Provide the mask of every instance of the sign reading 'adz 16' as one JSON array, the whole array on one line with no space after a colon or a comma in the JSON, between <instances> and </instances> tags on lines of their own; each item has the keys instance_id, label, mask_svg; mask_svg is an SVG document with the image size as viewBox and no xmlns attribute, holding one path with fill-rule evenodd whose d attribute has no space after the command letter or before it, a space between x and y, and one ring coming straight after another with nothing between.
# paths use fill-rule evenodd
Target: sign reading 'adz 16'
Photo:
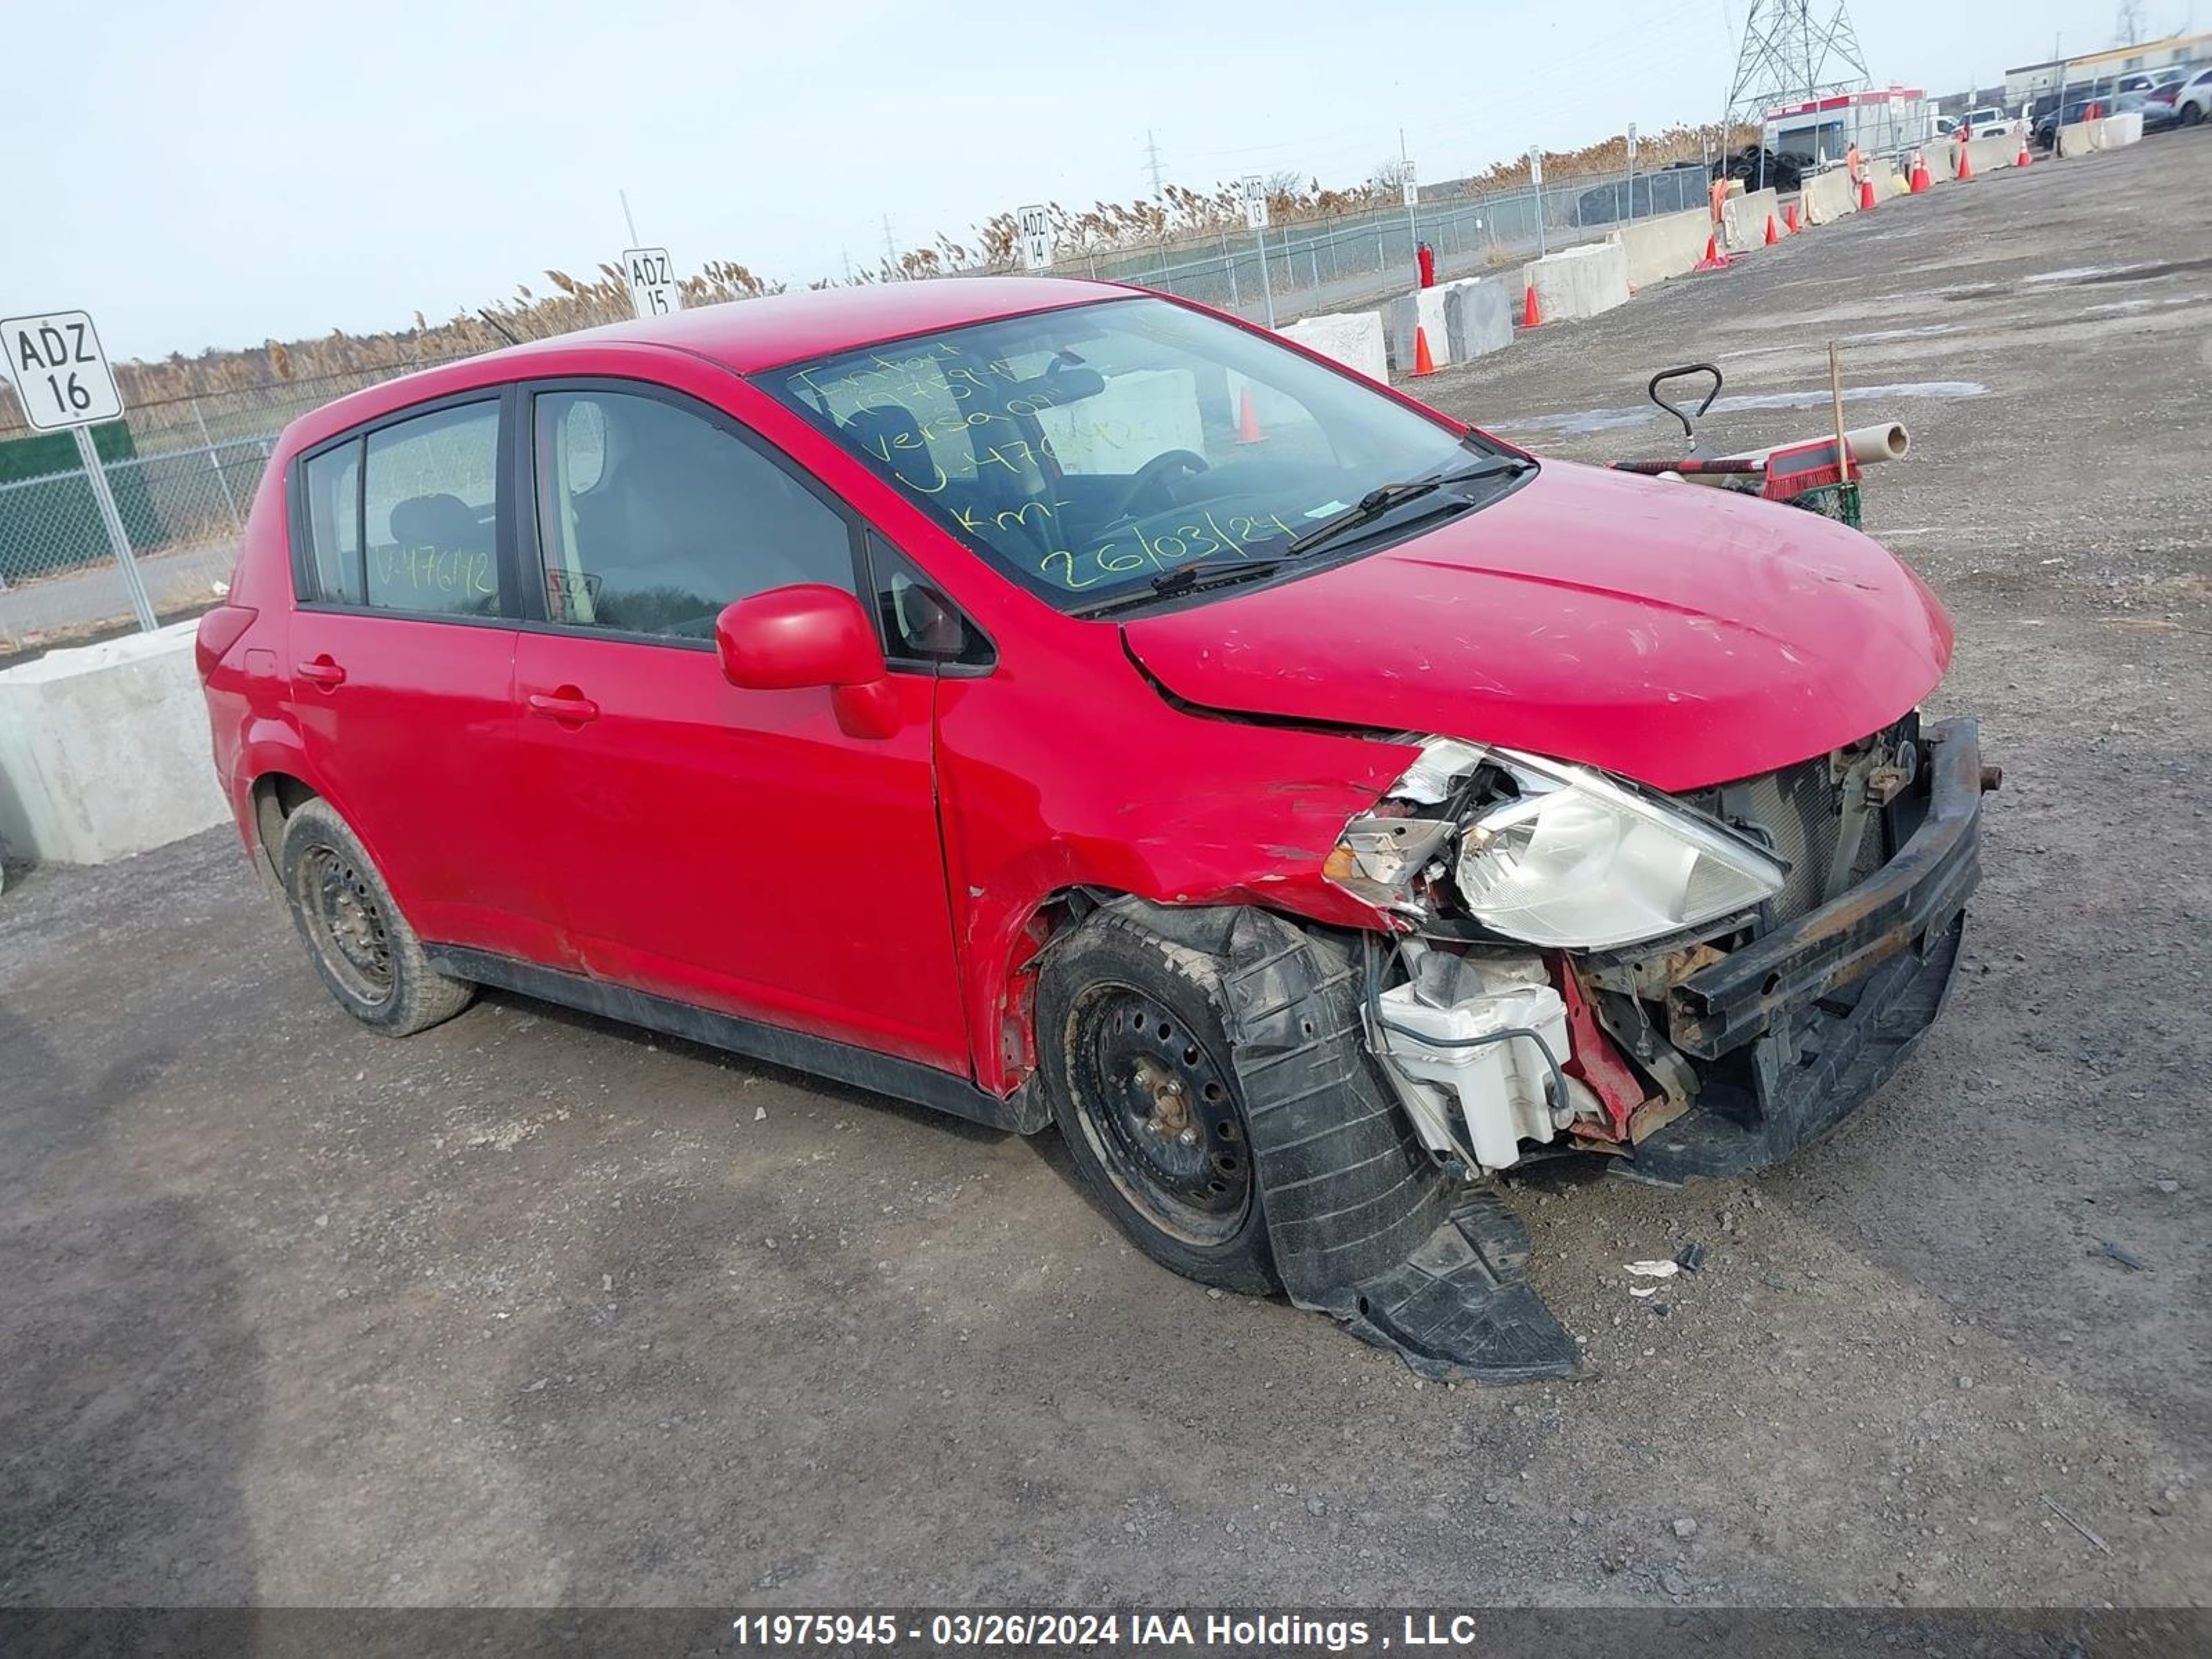
<instances>
[{"instance_id":1,"label":"sign reading 'adz 16'","mask_svg":"<svg viewBox=\"0 0 2212 1659\"><path fill-rule=\"evenodd\" d=\"M88 314L80 311L11 319L0 323L9 368L31 425L38 430L58 430L112 420L123 413L118 392Z\"/></svg>"}]
</instances>

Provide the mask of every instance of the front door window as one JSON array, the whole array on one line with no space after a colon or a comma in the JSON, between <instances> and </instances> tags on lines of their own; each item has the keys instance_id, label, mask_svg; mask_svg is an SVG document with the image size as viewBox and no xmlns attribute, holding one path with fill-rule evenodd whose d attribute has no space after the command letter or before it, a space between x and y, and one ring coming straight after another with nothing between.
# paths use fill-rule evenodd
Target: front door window
<instances>
[{"instance_id":1,"label":"front door window","mask_svg":"<svg viewBox=\"0 0 2212 1659\"><path fill-rule=\"evenodd\" d=\"M819 582L849 587L854 580L850 536L846 523L779 465L698 413L659 398L611 390L543 392L535 398L538 520L548 619L557 623L627 635L709 640L719 612L734 600L793 583Z\"/></svg>"}]
</instances>

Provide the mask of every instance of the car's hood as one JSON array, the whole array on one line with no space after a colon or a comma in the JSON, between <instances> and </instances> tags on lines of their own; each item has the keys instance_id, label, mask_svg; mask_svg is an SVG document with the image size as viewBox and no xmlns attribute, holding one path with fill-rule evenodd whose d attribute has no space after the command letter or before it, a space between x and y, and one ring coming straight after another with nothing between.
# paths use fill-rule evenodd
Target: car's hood
<instances>
[{"instance_id":1,"label":"car's hood","mask_svg":"<svg viewBox=\"0 0 2212 1659\"><path fill-rule=\"evenodd\" d=\"M1132 653L1173 695L1212 709L1458 737L1580 762L1674 792L1748 776L1856 741L1911 710L1938 681L1948 663L1953 633L1940 605L1917 577L1874 541L1822 517L1704 487L1547 461L1541 471L1502 500L1384 550L1265 589L1240 592L1125 624Z\"/></svg>"}]
</instances>

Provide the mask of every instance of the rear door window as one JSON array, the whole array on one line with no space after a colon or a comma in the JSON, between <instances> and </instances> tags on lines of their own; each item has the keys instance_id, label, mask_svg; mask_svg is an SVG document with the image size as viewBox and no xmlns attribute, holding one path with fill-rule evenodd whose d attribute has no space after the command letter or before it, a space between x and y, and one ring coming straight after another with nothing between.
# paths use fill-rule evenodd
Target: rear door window
<instances>
[{"instance_id":1,"label":"rear door window","mask_svg":"<svg viewBox=\"0 0 2212 1659\"><path fill-rule=\"evenodd\" d=\"M500 614L496 524L500 405L495 400L440 410L374 429L367 435L363 492L366 603L374 609L432 615L489 617Z\"/></svg>"}]
</instances>

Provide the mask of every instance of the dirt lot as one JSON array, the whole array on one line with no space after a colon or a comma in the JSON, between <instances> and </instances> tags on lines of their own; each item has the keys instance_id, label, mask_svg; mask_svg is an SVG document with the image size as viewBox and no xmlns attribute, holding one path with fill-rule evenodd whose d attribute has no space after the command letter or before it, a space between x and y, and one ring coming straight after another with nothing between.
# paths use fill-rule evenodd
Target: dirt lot
<instances>
[{"instance_id":1,"label":"dirt lot","mask_svg":"<svg viewBox=\"0 0 2212 1659\"><path fill-rule=\"evenodd\" d=\"M2212 1593L2212 1090L2207 974L2212 380L2212 131L1903 202L1425 383L1436 401L1569 457L1658 453L1659 424L1605 425L1656 365L1712 356L1752 395L1820 386L1827 337L1843 339L1854 416L1909 421L1916 454L1873 480L1869 526L1929 575L1960 625L1942 712L1974 712L2004 769L1961 987L1942 1024L1891 1088L1829 1141L1759 1181L1662 1192L1558 1177L1522 1185L1540 1287L1588 1346L1586 1381L1510 1389L1423 1387L1400 1363L1287 1306L1213 1297L1138 1258L1074 1190L1056 1142L1023 1142L505 997L398 1045L355 1029L319 991L287 925L222 833L101 872L32 872L0 904L0 1602L530 1602L937 1600L2203 1603ZM1638 1303L1620 1267L1698 1239L1706 1268ZM1820 407L1717 413L1713 428L1748 445L1819 428Z\"/></svg>"}]
</instances>

